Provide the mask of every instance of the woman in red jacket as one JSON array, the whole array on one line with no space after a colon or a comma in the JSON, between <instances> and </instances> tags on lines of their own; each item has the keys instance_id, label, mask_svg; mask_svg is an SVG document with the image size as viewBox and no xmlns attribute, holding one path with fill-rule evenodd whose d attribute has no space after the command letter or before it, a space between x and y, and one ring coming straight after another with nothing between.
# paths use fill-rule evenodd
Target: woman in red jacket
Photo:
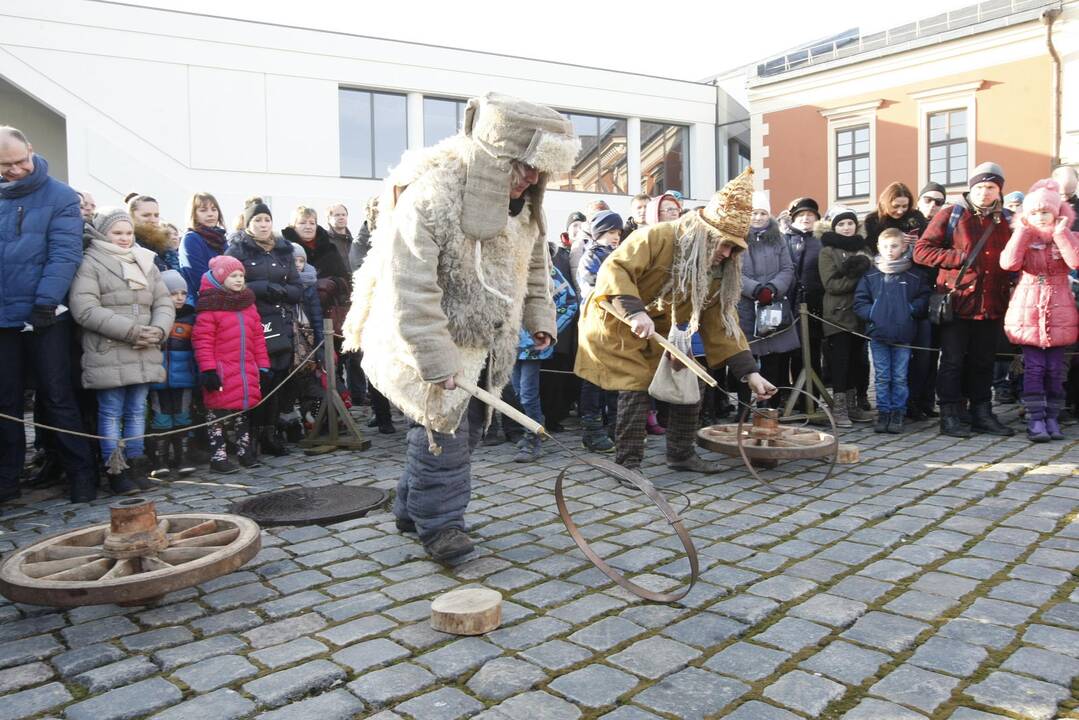
<instances>
[{"instance_id":1,"label":"woman in red jacket","mask_svg":"<svg viewBox=\"0 0 1079 720\"><path fill-rule=\"evenodd\" d=\"M1061 194L1059 185L1054 180L1040 180L1024 198L1022 215L1014 222L1015 231L999 258L1003 270L1023 272L1011 299L1005 317L1005 331L1010 341L1021 347L1024 361L1023 402L1027 409L1028 437L1035 442L1064 439L1058 420L1065 398L1063 385L1067 370L1064 356L1066 348L1079 338L1079 318L1069 284L1069 270L1079 268L1079 237L1069 229L1074 219L1074 213Z\"/></svg>"},{"instance_id":2,"label":"woman in red jacket","mask_svg":"<svg viewBox=\"0 0 1079 720\"><path fill-rule=\"evenodd\" d=\"M237 468L227 460L223 422L216 421L234 412L250 410L261 402L260 374L268 371L270 364L260 317L253 292L245 286L245 272L243 263L234 257L223 255L212 258L203 277L196 307L197 315L192 339L208 420L215 423L210 429L211 470L224 474L236 472ZM243 467L252 467L257 461L257 452L252 442L247 412L236 417L236 440L238 460Z\"/></svg>"}]
</instances>

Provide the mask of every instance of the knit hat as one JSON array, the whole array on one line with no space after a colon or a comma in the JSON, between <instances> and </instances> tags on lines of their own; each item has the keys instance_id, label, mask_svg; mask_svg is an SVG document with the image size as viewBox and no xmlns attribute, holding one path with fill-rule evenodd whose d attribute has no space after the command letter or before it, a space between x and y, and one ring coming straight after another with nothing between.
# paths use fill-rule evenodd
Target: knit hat
<instances>
[{"instance_id":1,"label":"knit hat","mask_svg":"<svg viewBox=\"0 0 1079 720\"><path fill-rule=\"evenodd\" d=\"M618 214L612 211L602 211L593 218L591 229L593 238L598 238L604 233L613 230L621 231L623 228L623 220Z\"/></svg>"},{"instance_id":2,"label":"knit hat","mask_svg":"<svg viewBox=\"0 0 1079 720\"><path fill-rule=\"evenodd\" d=\"M266 214L272 218L272 214L268 206L263 203L255 203L245 207L243 216L245 227L249 226L254 217L260 214Z\"/></svg>"},{"instance_id":3,"label":"knit hat","mask_svg":"<svg viewBox=\"0 0 1079 720\"><path fill-rule=\"evenodd\" d=\"M997 184L1000 189L1003 189L1004 183L1004 172L1000 165L992 162L985 162L978 165L974 170L968 182L968 187L972 187L977 184L983 182L991 182Z\"/></svg>"},{"instance_id":4,"label":"knit hat","mask_svg":"<svg viewBox=\"0 0 1079 720\"><path fill-rule=\"evenodd\" d=\"M771 216L770 200L768 191L754 191L752 194L752 210L763 210Z\"/></svg>"},{"instance_id":5,"label":"knit hat","mask_svg":"<svg viewBox=\"0 0 1079 720\"><path fill-rule=\"evenodd\" d=\"M170 294L182 290L187 291L187 283L181 274L175 270L170 269L161 273L161 278L167 287Z\"/></svg>"},{"instance_id":6,"label":"knit hat","mask_svg":"<svg viewBox=\"0 0 1079 720\"><path fill-rule=\"evenodd\" d=\"M95 230L102 235L106 235L111 227L117 223L122 221L134 226L134 222L126 209L127 208L113 207L99 209L94 215L93 224Z\"/></svg>"},{"instance_id":7,"label":"knit hat","mask_svg":"<svg viewBox=\"0 0 1079 720\"><path fill-rule=\"evenodd\" d=\"M211 259L209 263L209 270L213 278L218 284L223 284L226 278L234 272L238 271L245 272L244 266L242 262L234 257L226 255L220 255Z\"/></svg>"},{"instance_id":8,"label":"knit hat","mask_svg":"<svg viewBox=\"0 0 1079 720\"><path fill-rule=\"evenodd\" d=\"M1003 201L1005 205L1012 203L1023 203L1025 196L1023 192L1019 191L1014 191L1004 196Z\"/></svg>"},{"instance_id":9,"label":"knit hat","mask_svg":"<svg viewBox=\"0 0 1079 720\"><path fill-rule=\"evenodd\" d=\"M836 227L841 220L852 220L857 227L858 221L857 215L852 209L840 206L830 210L831 220L831 229L835 232Z\"/></svg>"},{"instance_id":10,"label":"knit hat","mask_svg":"<svg viewBox=\"0 0 1079 720\"><path fill-rule=\"evenodd\" d=\"M305 249L299 244L295 243L291 243L293 250L293 257L303 257L306 263L307 258L307 254Z\"/></svg>"},{"instance_id":11,"label":"knit hat","mask_svg":"<svg viewBox=\"0 0 1079 720\"><path fill-rule=\"evenodd\" d=\"M818 220L821 217L818 203L814 199L807 197L802 197L793 201L789 207L789 215L792 222L801 212L812 211Z\"/></svg>"},{"instance_id":12,"label":"knit hat","mask_svg":"<svg viewBox=\"0 0 1079 720\"><path fill-rule=\"evenodd\" d=\"M578 211L573 211L569 216L566 222L565 229L567 232L571 224L575 222L586 222L587 220L586 216L582 212Z\"/></svg>"},{"instance_id":13,"label":"knit hat","mask_svg":"<svg viewBox=\"0 0 1079 720\"><path fill-rule=\"evenodd\" d=\"M1046 210L1052 213L1055 217L1060 215L1060 211L1063 201L1059 184L1051 179L1044 179L1036 182L1023 199L1023 211L1028 214Z\"/></svg>"},{"instance_id":14,"label":"knit hat","mask_svg":"<svg viewBox=\"0 0 1079 720\"><path fill-rule=\"evenodd\" d=\"M922 189L919 194L919 198L930 192L937 192L946 198L947 194L945 187L939 183L933 182L928 182Z\"/></svg>"}]
</instances>

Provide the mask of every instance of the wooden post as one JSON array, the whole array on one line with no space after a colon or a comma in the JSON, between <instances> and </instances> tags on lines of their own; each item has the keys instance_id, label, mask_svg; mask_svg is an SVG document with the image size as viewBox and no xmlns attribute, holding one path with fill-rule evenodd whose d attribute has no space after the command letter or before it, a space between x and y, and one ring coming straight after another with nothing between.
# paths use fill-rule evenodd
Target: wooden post
<instances>
[{"instance_id":1,"label":"wooden post","mask_svg":"<svg viewBox=\"0 0 1079 720\"><path fill-rule=\"evenodd\" d=\"M791 417L799 395L805 398L805 416L811 420L825 420L824 413L814 413L813 400L810 396L814 391L819 392L819 397L831 407L833 401L826 387L813 368L811 346L809 336L809 321L808 306L804 303L800 303L799 308L800 336L803 367L793 387L800 390L805 390L810 394L791 393L787 400L784 410L783 417Z\"/></svg>"},{"instance_id":2,"label":"wooden post","mask_svg":"<svg viewBox=\"0 0 1079 720\"><path fill-rule=\"evenodd\" d=\"M299 444L304 447L306 454L323 454L341 448L363 451L370 447L370 441L364 438L337 391L336 378L336 363L333 322L331 319L324 319L324 341L323 350L327 375L325 396L310 433ZM344 422L348 430L347 435L342 436L339 431L339 421ZM326 435L322 433L323 422L327 424Z\"/></svg>"}]
</instances>

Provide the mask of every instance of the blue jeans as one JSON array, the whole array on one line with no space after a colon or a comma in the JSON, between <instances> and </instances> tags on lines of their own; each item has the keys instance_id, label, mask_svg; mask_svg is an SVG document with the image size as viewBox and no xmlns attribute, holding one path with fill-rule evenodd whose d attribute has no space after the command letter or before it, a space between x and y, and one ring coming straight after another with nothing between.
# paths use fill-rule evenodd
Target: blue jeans
<instances>
[{"instance_id":1,"label":"blue jeans","mask_svg":"<svg viewBox=\"0 0 1079 720\"><path fill-rule=\"evenodd\" d=\"M613 423L617 416L618 391L607 391L585 380L582 380L578 414L581 419L590 418L595 418L601 423Z\"/></svg>"},{"instance_id":2,"label":"blue jeans","mask_svg":"<svg viewBox=\"0 0 1079 720\"><path fill-rule=\"evenodd\" d=\"M143 435L145 430L147 396L150 388L148 383L98 390L98 434L105 438L100 442L102 455L106 462L117 446L119 437L130 438ZM126 443L126 458L142 457L145 451L143 439L139 438Z\"/></svg>"},{"instance_id":3,"label":"blue jeans","mask_svg":"<svg viewBox=\"0 0 1079 720\"><path fill-rule=\"evenodd\" d=\"M544 419L539 396L541 360L524 360L518 359L513 369L511 379L512 384L521 405L528 417L543 425Z\"/></svg>"},{"instance_id":4,"label":"blue jeans","mask_svg":"<svg viewBox=\"0 0 1079 720\"><path fill-rule=\"evenodd\" d=\"M909 395L908 380L908 369L911 353L910 348L899 348L872 340L870 344L875 374L875 382L878 410L882 413L898 411L905 411Z\"/></svg>"}]
</instances>

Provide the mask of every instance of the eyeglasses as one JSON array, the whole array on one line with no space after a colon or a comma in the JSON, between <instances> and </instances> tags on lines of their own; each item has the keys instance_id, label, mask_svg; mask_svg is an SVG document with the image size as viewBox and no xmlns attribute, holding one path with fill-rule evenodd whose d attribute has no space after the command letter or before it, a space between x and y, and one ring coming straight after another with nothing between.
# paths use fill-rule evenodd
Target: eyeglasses
<instances>
[{"instance_id":1,"label":"eyeglasses","mask_svg":"<svg viewBox=\"0 0 1079 720\"><path fill-rule=\"evenodd\" d=\"M942 206L945 201L943 198L938 198L930 196L922 196L921 200L924 202L928 202L933 204L937 206Z\"/></svg>"},{"instance_id":2,"label":"eyeglasses","mask_svg":"<svg viewBox=\"0 0 1079 720\"><path fill-rule=\"evenodd\" d=\"M8 163L0 162L0 171L5 171L17 167L24 167L28 168L32 156L29 154L24 158L17 161Z\"/></svg>"}]
</instances>

